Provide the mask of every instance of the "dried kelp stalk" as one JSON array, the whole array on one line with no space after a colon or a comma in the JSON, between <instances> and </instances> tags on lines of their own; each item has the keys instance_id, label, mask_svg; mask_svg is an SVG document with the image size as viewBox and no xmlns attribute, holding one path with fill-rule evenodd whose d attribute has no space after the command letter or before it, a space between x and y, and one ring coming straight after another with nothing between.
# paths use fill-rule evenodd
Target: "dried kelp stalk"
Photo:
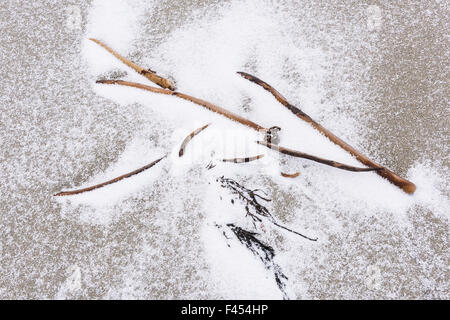
<instances>
[{"instance_id":1,"label":"dried kelp stalk","mask_svg":"<svg viewBox=\"0 0 450 320\"><path fill-rule=\"evenodd\" d=\"M105 186L109 185L138 174L152 167L166 157L165 155L164 157L163 157L148 164L138 169L120 176L105 182L89 187L77 190L69 191L64 191L56 194L53 196L66 196L79 194L87 192L104 187Z\"/></svg>"},{"instance_id":2,"label":"dried kelp stalk","mask_svg":"<svg viewBox=\"0 0 450 320\"><path fill-rule=\"evenodd\" d=\"M259 155L251 157L240 158L224 159L220 160L223 162L238 163L246 163L261 159L262 158L265 156L262 154Z\"/></svg>"},{"instance_id":3,"label":"dried kelp stalk","mask_svg":"<svg viewBox=\"0 0 450 320\"><path fill-rule=\"evenodd\" d=\"M413 194L417 187L411 182L399 176L393 172L375 162L367 157L323 127L306 114L303 111L289 103L279 92L270 85L262 80L254 76L244 72L238 72L238 74L248 80L261 86L270 93L283 105L298 117L303 120L311 124L316 129L324 135L331 141L339 146L354 156L362 163L369 167L382 169L376 171L378 175L382 176L409 194Z\"/></svg>"},{"instance_id":4,"label":"dried kelp stalk","mask_svg":"<svg viewBox=\"0 0 450 320\"><path fill-rule=\"evenodd\" d=\"M261 223L263 218L267 219L274 225L285 230L300 236L308 240L313 241L317 241L317 238L311 238L289 228L279 224L267 208L258 201L259 200L270 202L272 200L262 196L257 192L263 192L262 190L258 189L251 190L239 184L239 183L232 179L222 176L216 180L221 183L221 187L225 188L231 191L231 193L237 196L244 204L246 212L246 216L249 216L252 220L254 226L256 229L256 222ZM233 205L235 200L232 200Z\"/></svg>"},{"instance_id":5,"label":"dried kelp stalk","mask_svg":"<svg viewBox=\"0 0 450 320\"><path fill-rule=\"evenodd\" d=\"M202 127L195 130L186 137L182 143L182 144L179 151L179 157L182 157L184 154L185 149L187 145L192 139L194 137L209 126L211 124L207 124L203 126Z\"/></svg>"},{"instance_id":6,"label":"dried kelp stalk","mask_svg":"<svg viewBox=\"0 0 450 320\"><path fill-rule=\"evenodd\" d=\"M383 169L381 168L360 168L343 164L335 161L325 159L304 153L272 144L262 141L257 141L258 144L265 146L280 153L291 156L310 160L340 169L350 171L356 172L360 172L375 171Z\"/></svg>"},{"instance_id":7,"label":"dried kelp stalk","mask_svg":"<svg viewBox=\"0 0 450 320\"><path fill-rule=\"evenodd\" d=\"M126 65L145 77L149 80L158 85L164 88L171 90L175 90L175 86L169 80L158 75L152 70L147 70L143 68L131 61L122 56L118 53L100 41L96 39L90 38L90 40L96 43L105 49L118 59Z\"/></svg>"},{"instance_id":8,"label":"dried kelp stalk","mask_svg":"<svg viewBox=\"0 0 450 320\"><path fill-rule=\"evenodd\" d=\"M144 90L151 92L156 93L167 95L175 96L190 102L194 103L219 114L234 121L238 122L251 128L258 131L266 132L268 130L263 127L230 111L206 101L183 93L153 87L138 83L126 81L118 80L98 80L97 83L101 84L118 85L132 87Z\"/></svg>"},{"instance_id":9,"label":"dried kelp stalk","mask_svg":"<svg viewBox=\"0 0 450 320\"><path fill-rule=\"evenodd\" d=\"M288 174L288 173L281 172L280 174L282 174L280 175L286 178L294 178L298 177L301 173L302 172L297 172L292 174Z\"/></svg>"},{"instance_id":10,"label":"dried kelp stalk","mask_svg":"<svg viewBox=\"0 0 450 320\"><path fill-rule=\"evenodd\" d=\"M278 264L274 262L275 252L273 248L267 244L264 243L256 237L257 233L251 232L233 224L227 224L226 226L232 231L241 244L245 245L253 254L261 260L267 270L270 270L273 274L278 287L282 293L284 299L288 299L288 296L286 292L286 282L288 278L283 272L281 268Z\"/></svg>"}]
</instances>

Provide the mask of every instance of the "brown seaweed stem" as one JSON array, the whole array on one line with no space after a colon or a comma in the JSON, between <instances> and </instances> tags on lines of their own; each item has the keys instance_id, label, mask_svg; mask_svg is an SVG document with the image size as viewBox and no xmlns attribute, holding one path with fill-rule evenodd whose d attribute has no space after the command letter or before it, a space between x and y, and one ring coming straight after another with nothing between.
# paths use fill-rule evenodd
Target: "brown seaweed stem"
<instances>
[{"instance_id":1,"label":"brown seaweed stem","mask_svg":"<svg viewBox=\"0 0 450 320\"><path fill-rule=\"evenodd\" d=\"M120 181L122 180L138 174L144 171L149 169L166 157L166 155L159 159L152 162L140 168L128 173L122 175L115 178L99 184L85 188L76 190L68 191L63 191L54 195L55 196L64 196L75 195L95 190Z\"/></svg>"}]
</instances>

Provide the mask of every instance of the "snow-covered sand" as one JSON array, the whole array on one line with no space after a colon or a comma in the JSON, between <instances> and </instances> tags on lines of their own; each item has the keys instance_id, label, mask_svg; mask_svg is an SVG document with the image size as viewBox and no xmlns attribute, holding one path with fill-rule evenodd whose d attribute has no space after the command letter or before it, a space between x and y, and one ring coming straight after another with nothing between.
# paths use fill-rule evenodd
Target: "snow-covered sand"
<instances>
[{"instance_id":1,"label":"snow-covered sand","mask_svg":"<svg viewBox=\"0 0 450 320\"><path fill-rule=\"evenodd\" d=\"M449 276L448 228L449 212L447 152L442 151L442 160L427 153L392 167L418 185L415 195L408 195L374 173L347 172L305 160L285 157L254 143L261 134L184 100L125 87L95 84L95 80L120 74L120 79L154 85L124 65L88 38L99 39L126 57L175 80L179 91L210 101L266 127L281 126L281 145L355 166L362 166L358 161L289 112L262 88L240 77L235 71L247 71L265 80L306 113L380 163L393 164L378 148L386 138L402 155L404 148L401 128L420 125L404 119L396 136L386 137L374 127L378 115L373 104L379 98L370 82L383 54L379 46L380 32L367 26L367 7L355 5L352 12L341 6L336 13L320 2L220 1L197 6L161 4L157 1L95 0L87 6L77 6L82 23L80 29L74 27L72 49L51 48L36 63L49 73L44 76L29 71L30 82L42 84L16 98L12 82L2 96L1 173L2 212L0 297L93 298L283 298L270 270L237 241L229 240L217 226L236 222L251 228L241 202L231 203L231 194L215 180L221 176L232 178L252 189L262 189L273 201L267 204L270 211L283 224L319 240L315 243L265 224L259 237L276 249L275 260L289 278L287 290L290 298L448 298ZM50 196L58 191L92 185L141 167L165 154L169 156L152 169L118 183L81 195L58 198ZM212 124L189 143L184 158L178 158L178 148L186 135L206 123ZM265 158L248 164L220 163L221 158L252 156L263 153ZM37 25L50 28L61 42L68 41L49 24L53 16ZM281 177L279 172L302 172L295 180ZM63 25L68 13L59 7L56 15ZM394 114L406 106L396 105L389 110ZM432 141L444 142L438 149L449 149L443 138ZM217 166L210 170L205 168L212 159ZM35 79L46 78L45 85ZM425 136L421 144L429 144Z\"/></svg>"}]
</instances>

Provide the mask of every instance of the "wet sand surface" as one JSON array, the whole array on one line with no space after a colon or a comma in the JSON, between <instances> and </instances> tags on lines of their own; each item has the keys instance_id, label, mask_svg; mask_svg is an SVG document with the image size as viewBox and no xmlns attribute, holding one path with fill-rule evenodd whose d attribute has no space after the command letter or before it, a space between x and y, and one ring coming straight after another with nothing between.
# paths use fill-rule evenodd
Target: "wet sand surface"
<instances>
[{"instance_id":1,"label":"wet sand surface","mask_svg":"<svg viewBox=\"0 0 450 320\"><path fill-rule=\"evenodd\" d=\"M89 298L219 298L223 295L208 278L208 262L204 260L198 234L203 213L195 210L198 199L180 202L180 210L168 217L168 225L161 226L153 223L164 216L164 200L185 192L200 176L192 175L190 185L179 184L178 190L167 190L167 194L156 194L150 186L141 194L118 206L122 216L106 226L80 220L81 212L64 212L52 196L62 188L79 185L105 170L116 161L137 130L147 127L146 119L139 116L144 106L134 105L123 109L93 93L81 55L81 48L89 2L80 5L78 1L33 1L3 0L0 4L0 50L2 79L0 101L0 275L0 299ZM446 1L425 1L345 1L318 1L303 5L326 21L317 20L317 24L309 27L324 33L341 33L351 36L346 27L367 18L366 6L374 5L381 9L381 21L367 37L368 50L346 51L344 42L336 50L352 57L355 73L342 75L342 84L330 83L330 96L349 78L356 78L366 86L365 109L361 115L363 145L368 154L403 176L416 161L425 160L441 168L442 181L438 188L448 198L449 180L448 51L449 10ZM329 240L315 249L322 253L304 256L311 269L289 270L297 279L296 298L339 298L450 298L449 244L449 224L447 219L426 208L415 208L408 213L411 224L408 228L395 230L383 216L364 218L335 212L344 226L343 232L330 235ZM193 9L214 4L207 1L169 1L159 5L156 17L149 13L149 19L162 26L161 34L168 33L186 20ZM71 5L80 10L81 28L67 29L68 10ZM274 201L281 215L287 204L297 205L286 193ZM142 31L142 48L134 55L137 60L154 45L144 41L147 33ZM294 1L280 1L280 7L301 6ZM371 284L369 279L379 274L382 282ZM155 197L160 199L159 203L145 201ZM188 218L183 210L193 213ZM343 108L342 113L355 111ZM312 36L311 43L320 41ZM317 118L326 124L327 118Z\"/></svg>"}]
</instances>

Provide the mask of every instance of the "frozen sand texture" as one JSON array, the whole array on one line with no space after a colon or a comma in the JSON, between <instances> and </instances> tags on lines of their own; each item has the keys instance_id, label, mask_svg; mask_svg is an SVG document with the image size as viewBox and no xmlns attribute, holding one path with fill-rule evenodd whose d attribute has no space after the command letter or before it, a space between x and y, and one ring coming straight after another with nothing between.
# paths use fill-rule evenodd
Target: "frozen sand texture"
<instances>
[{"instance_id":1,"label":"frozen sand texture","mask_svg":"<svg viewBox=\"0 0 450 320\"><path fill-rule=\"evenodd\" d=\"M216 178L223 175L237 179L250 188L261 188L274 200L267 207L282 223L320 240L314 243L277 229L269 229L260 237L275 247L276 260L288 277L289 298L450 298L449 247L448 77L446 70L448 51L448 4L444 1L381 1L374 5L357 1L182 1L90 1L84 4L74 1L5 1L0 2L0 53L3 78L0 99L0 298L283 298L271 275L253 255L236 243L230 247L214 224L245 223L243 206L231 205L231 195L217 185ZM415 182L418 191L410 197L375 174L346 172L304 160L284 158L255 144L256 134L222 117L187 102L134 89L94 84L97 79L117 78L152 85L90 40L93 36L140 65L174 79L179 90L214 103L266 127L281 126L281 145L358 167L360 163L283 108L268 92L236 75L235 71L245 71L264 79L313 118L376 161ZM52 195L60 191L99 183L140 167L167 153L168 158L146 172L90 193L56 200ZM263 159L245 164L218 163L213 170L204 170L208 162L203 156L213 152L216 159L266 154ZM189 133L208 122L213 124L191 141L183 158L178 158L179 145ZM284 172L302 172L296 179L281 178L277 162Z\"/></svg>"}]
</instances>

